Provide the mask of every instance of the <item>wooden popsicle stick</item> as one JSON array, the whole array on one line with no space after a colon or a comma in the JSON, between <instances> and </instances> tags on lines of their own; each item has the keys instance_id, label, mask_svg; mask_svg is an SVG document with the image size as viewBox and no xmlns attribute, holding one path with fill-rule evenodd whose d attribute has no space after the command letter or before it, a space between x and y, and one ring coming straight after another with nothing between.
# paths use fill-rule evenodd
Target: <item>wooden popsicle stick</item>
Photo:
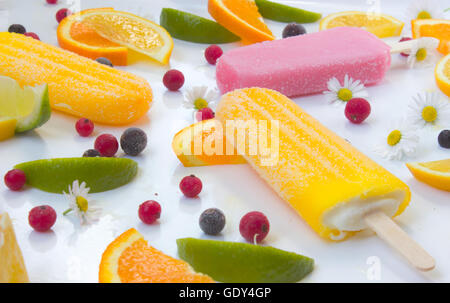
<instances>
[{"instance_id":1,"label":"wooden popsicle stick","mask_svg":"<svg viewBox=\"0 0 450 303\"><path fill-rule=\"evenodd\" d=\"M378 236L402 255L417 269L423 271L429 271L435 268L435 259L427 253L419 244L412 239L389 217L381 211L370 213L363 218L368 225Z\"/></svg>"},{"instance_id":2,"label":"wooden popsicle stick","mask_svg":"<svg viewBox=\"0 0 450 303\"><path fill-rule=\"evenodd\" d=\"M390 53L393 54L399 53L406 52L410 51L413 45L416 41L414 40L407 40L409 41L398 42L391 45Z\"/></svg>"},{"instance_id":3,"label":"wooden popsicle stick","mask_svg":"<svg viewBox=\"0 0 450 303\"><path fill-rule=\"evenodd\" d=\"M393 43L395 44L390 44L391 50L390 48L390 52L391 54L400 53L404 53L402 52L408 53L412 48L415 42L416 44L418 40L437 40L436 38L430 37L423 37L421 38L405 41L399 42Z\"/></svg>"}]
</instances>

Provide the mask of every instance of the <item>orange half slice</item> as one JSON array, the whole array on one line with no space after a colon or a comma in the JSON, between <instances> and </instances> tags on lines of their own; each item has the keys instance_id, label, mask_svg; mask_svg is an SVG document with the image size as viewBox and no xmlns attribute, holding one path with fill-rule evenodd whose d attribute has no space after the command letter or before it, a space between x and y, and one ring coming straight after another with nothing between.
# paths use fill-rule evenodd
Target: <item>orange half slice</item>
<instances>
[{"instance_id":1,"label":"orange half slice","mask_svg":"<svg viewBox=\"0 0 450 303\"><path fill-rule=\"evenodd\" d=\"M254 1L244 0L208 0L208 10L211 16L220 24L233 33L241 37L244 42L248 44L270 40L274 40L275 38L272 33L263 20Z\"/></svg>"},{"instance_id":2,"label":"orange half slice","mask_svg":"<svg viewBox=\"0 0 450 303\"><path fill-rule=\"evenodd\" d=\"M205 275L195 273L186 262L171 257L150 246L140 233L133 228L131 228L115 239L107 248L103 254L100 265L99 272L99 282L102 283L210 283L214 282L211 278Z\"/></svg>"},{"instance_id":3,"label":"orange half slice","mask_svg":"<svg viewBox=\"0 0 450 303\"><path fill-rule=\"evenodd\" d=\"M170 58L173 48L173 40L169 33L164 28L153 22L127 12L112 10L100 10L96 11L90 11L80 16L82 22L92 28L102 37L117 44L121 45L137 52L145 55L163 64L167 64Z\"/></svg>"},{"instance_id":4,"label":"orange half slice","mask_svg":"<svg viewBox=\"0 0 450 303\"><path fill-rule=\"evenodd\" d=\"M234 147L230 145L226 139L220 122L214 119L209 119L198 122L187 127L178 132L174 137L172 143L172 147L179 160L185 167L214 165L231 164L243 164L247 161L240 155L239 155Z\"/></svg>"},{"instance_id":5,"label":"orange half slice","mask_svg":"<svg viewBox=\"0 0 450 303\"><path fill-rule=\"evenodd\" d=\"M417 19L411 21L412 27L412 32L413 38L426 37L432 37L436 38L440 40L438 51L445 55L450 52L450 20L436 19Z\"/></svg>"},{"instance_id":6,"label":"orange half slice","mask_svg":"<svg viewBox=\"0 0 450 303\"><path fill-rule=\"evenodd\" d=\"M123 66L127 65L128 49L126 47L110 41L101 36L91 27L81 21L83 16L88 13L103 11L115 11L111 8L101 8L97 9L89 9L70 15L62 20L59 25L57 31L57 37L59 45L64 49L74 52L82 56L90 58L94 60L100 57L104 57L109 59L113 65Z\"/></svg>"},{"instance_id":7,"label":"orange half slice","mask_svg":"<svg viewBox=\"0 0 450 303\"><path fill-rule=\"evenodd\" d=\"M450 191L450 159L445 159L443 160L434 161L428 162L420 162L407 163L406 165L415 178L433 187L446 191Z\"/></svg>"}]
</instances>

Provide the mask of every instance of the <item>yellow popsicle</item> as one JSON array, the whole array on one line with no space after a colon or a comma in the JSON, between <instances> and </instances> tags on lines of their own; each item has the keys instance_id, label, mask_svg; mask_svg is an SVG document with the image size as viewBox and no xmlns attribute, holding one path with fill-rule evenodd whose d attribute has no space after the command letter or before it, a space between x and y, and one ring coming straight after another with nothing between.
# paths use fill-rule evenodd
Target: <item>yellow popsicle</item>
<instances>
[{"instance_id":1,"label":"yellow popsicle","mask_svg":"<svg viewBox=\"0 0 450 303\"><path fill-rule=\"evenodd\" d=\"M3 32L0 35L0 74L15 79L22 85L38 85L47 83L49 88L49 95L52 108L77 116L88 118L96 122L114 125L124 125L135 121L144 115L150 107L152 99L152 91L146 80L132 74L100 64L95 61L44 43L23 35Z\"/></svg>"},{"instance_id":2,"label":"yellow popsicle","mask_svg":"<svg viewBox=\"0 0 450 303\"><path fill-rule=\"evenodd\" d=\"M356 149L349 143L325 127L285 96L273 90L258 88L248 88L231 92L223 96L216 112L216 118L222 122L242 120L247 121L279 121L278 139L279 144L277 161L268 165L262 163L263 159L260 153L253 155L243 154L247 161L272 188L302 216L305 221L322 237L332 240L342 240L360 230L367 228L364 218L366 214L380 210L390 217L398 215L406 208L410 200L410 191L406 184ZM275 128L268 128L268 132Z\"/></svg>"}]
</instances>

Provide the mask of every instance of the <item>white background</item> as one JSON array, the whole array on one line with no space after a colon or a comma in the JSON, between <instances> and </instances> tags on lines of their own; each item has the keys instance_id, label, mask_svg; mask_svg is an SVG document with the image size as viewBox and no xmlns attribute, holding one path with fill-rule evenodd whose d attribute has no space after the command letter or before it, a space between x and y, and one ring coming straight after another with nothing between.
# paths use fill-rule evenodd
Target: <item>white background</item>
<instances>
[{"instance_id":1,"label":"white background","mask_svg":"<svg viewBox=\"0 0 450 303\"><path fill-rule=\"evenodd\" d=\"M11 214L31 281L36 282L96 282L101 254L109 243L119 234L132 227L137 228L153 246L172 256L176 256L176 239L182 237L195 237L206 238L198 226L198 217L205 208L214 207L222 208L227 218L227 224L221 236L213 238L230 241L243 241L238 230L239 219L248 211L259 210L267 215L271 223L271 231L264 244L306 255L316 259L316 269L304 282L450 282L450 194L430 187L415 180L404 165L405 161L424 161L448 158L450 151L439 147L437 137L440 129L420 131L421 143L417 157L403 161L389 161L381 158L373 152L374 147L385 140L385 132L390 123L405 116L413 95L428 90L437 90L432 68L407 70L405 58L394 54L391 68L383 82L368 89L372 110L371 116L361 125L352 125L345 119L343 107L329 105L322 95L297 98L295 102L315 117L407 183L413 192L411 206L396 220L410 236L423 245L436 258L437 266L434 271L424 274L413 269L400 257L370 232L364 232L342 243L331 243L319 238L286 203L281 200L247 165L186 168L180 164L171 149L171 140L176 132L193 122L192 112L182 107L182 93L188 86L205 85L215 88L214 67L207 64L203 56L204 45L175 40L175 46L169 65L184 72L186 83L181 92L168 92L160 80L169 66L163 67L150 62L138 62L123 69L147 78L154 92L154 103L147 116L135 125L144 129L149 137L148 147L142 155L134 158L139 164L140 169L137 178L127 186L108 192L93 195L96 205L103 208L103 214L99 222L90 226L80 226L74 216L61 216L68 204L62 195L52 194L29 188L19 193L8 191L2 182L0 186L0 206ZM2 175L18 163L42 158L81 156L86 149L92 148L96 135L107 132L119 137L125 128L116 128L96 125L95 134L87 139L79 137L74 128L76 118L54 112L50 121L38 130L0 143L0 171ZM1 30L6 30L8 24L19 23L39 35L42 41L56 45L56 22L54 16L57 10L65 6L63 0L56 6L47 5L44 0L13 0L6 19L2 14ZM185 0L111 1L85 0L81 2L81 9L107 6L141 15L158 22L161 8L169 6L207 17L207 1ZM294 6L327 14L347 10L368 10L379 4L381 11L403 20L409 1L283 1ZM47 203L56 209L59 217L51 232L43 233L34 232L28 224L27 218L30 208ZM147 226L140 222L137 213L139 204L148 199L155 199L162 204L162 215L159 224ZM177 186L181 178L193 173L203 180L204 188L199 199L184 199ZM273 32L280 39L284 24L265 20ZM318 31L318 23L306 25L308 32ZM224 50L235 48L238 44L223 45ZM450 7L450 0L440 1L446 7ZM373 260L380 263L374 267L370 265ZM407 36L409 26L406 22L405 30Z\"/></svg>"}]
</instances>

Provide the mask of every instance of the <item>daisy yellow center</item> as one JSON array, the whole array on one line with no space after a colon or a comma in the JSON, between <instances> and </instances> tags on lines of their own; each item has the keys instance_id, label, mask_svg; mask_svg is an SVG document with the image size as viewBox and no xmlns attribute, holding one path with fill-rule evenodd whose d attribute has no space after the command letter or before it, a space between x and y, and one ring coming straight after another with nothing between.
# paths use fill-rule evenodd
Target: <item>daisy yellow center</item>
<instances>
[{"instance_id":1,"label":"daisy yellow center","mask_svg":"<svg viewBox=\"0 0 450 303\"><path fill-rule=\"evenodd\" d=\"M416 59L417 61L421 61L425 60L425 59L427 56L427 52L426 48L420 48L416 53Z\"/></svg>"},{"instance_id":2,"label":"daisy yellow center","mask_svg":"<svg viewBox=\"0 0 450 303\"><path fill-rule=\"evenodd\" d=\"M422 11L417 15L417 19L431 19L432 17L430 13L426 11Z\"/></svg>"},{"instance_id":3,"label":"daisy yellow center","mask_svg":"<svg viewBox=\"0 0 450 303\"><path fill-rule=\"evenodd\" d=\"M394 130L388 135L387 140L388 145L393 146L394 146L399 143L402 137L402 133L398 130Z\"/></svg>"},{"instance_id":4,"label":"daisy yellow center","mask_svg":"<svg viewBox=\"0 0 450 303\"><path fill-rule=\"evenodd\" d=\"M422 113L422 118L427 122L434 122L437 118L437 109L432 106L427 106L423 108Z\"/></svg>"},{"instance_id":5,"label":"daisy yellow center","mask_svg":"<svg viewBox=\"0 0 450 303\"><path fill-rule=\"evenodd\" d=\"M76 203L78 207L82 212L86 212L88 209L88 202L85 198L81 196L77 196L76 199Z\"/></svg>"},{"instance_id":6,"label":"daisy yellow center","mask_svg":"<svg viewBox=\"0 0 450 303\"><path fill-rule=\"evenodd\" d=\"M208 107L208 103L205 99L201 98L197 98L194 102L194 107L198 110Z\"/></svg>"},{"instance_id":7,"label":"daisy yellow center","mask_svg":"<svg viewBox=\"0 0 450 303\"><path fill-rule=\"evenodd\" d=\"M338 91L337 95L339 99L346 102L353 98L351 97L353 96L352 91L346 88L342 88Z\"/></svg>"}]
</instances>

